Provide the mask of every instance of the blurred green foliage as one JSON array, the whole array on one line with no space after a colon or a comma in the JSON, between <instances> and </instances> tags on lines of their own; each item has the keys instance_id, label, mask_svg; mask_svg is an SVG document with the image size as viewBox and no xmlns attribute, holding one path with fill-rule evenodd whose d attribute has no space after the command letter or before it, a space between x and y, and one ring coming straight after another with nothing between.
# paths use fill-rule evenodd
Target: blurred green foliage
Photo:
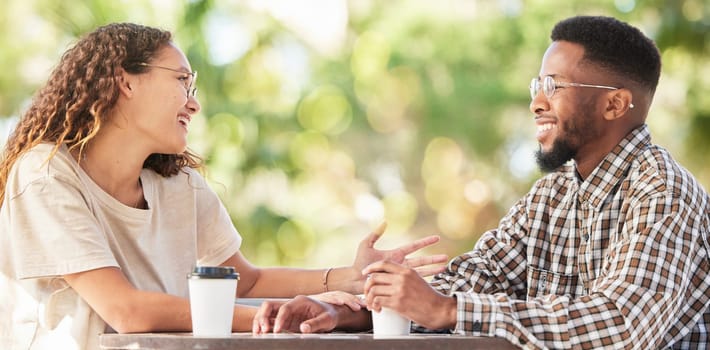
<instances>
[{"instance_id":1,"label":"blurred green foliage","mask_svg":"<svg viewBox=\"0 0 710 350\"><path fill-rule=\"evenodd\" d=\"M190 147L206 158L207 175L227 207L244 239L243 251L250 260L261 265L319 266L350 263L358 241L383 219L390 225L379 246L390 247L428 234L441 233L443 242L427 251L455 255L469 249L484 230L492 228L539 175L531 156L536 148L527 87L530 78L537 75L542 54L549 43L549 31L558 20L577 14L611 15L635 25L656 40L663 54L663 73L649 121L656 142L664 146L708 188L710 184L710 166L705 151L710 147L710 10L704 0L609 0L592 2L581 0L520 0L376 1L372 0L234 1L195 0L182 2L136 0L65 2L49 0L9 0L0 16L0 64L5 68L0 76L0 142L65 49L82 34L108 22L130 21L169 29L200 75L197 83L202 110L191 126Z\"/></svg>"}]
</instances>

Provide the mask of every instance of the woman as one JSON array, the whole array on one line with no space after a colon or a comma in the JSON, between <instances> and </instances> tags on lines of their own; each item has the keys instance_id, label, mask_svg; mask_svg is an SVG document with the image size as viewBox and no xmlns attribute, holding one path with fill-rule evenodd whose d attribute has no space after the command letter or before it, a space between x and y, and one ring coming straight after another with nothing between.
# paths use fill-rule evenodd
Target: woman
<instances>
[{"instance_id":1,"label":"woman","mask_svg":"<svg viewBox=\"0 0 710 350\"><path fill-rule=\"evenodd\" d=\"M196 75L183 53L172 42L170 32L133 24L112 24L94 30L65 53L8 141L0 166L0 348L98 348L98 334L112 329L119 332L189 331L191 327L186 275L195 264L234 266L240 274L238 297L285 297L334 290L362 293L364 281L360 272L367 264L384 258L402 262L407 254L438 241L438 237L428 237L395 250L381 251L372 248L382 231L367 236L359 246L353 266L322 270L308 270L254 267L239 251L241 239L221 202L197 171L200 159L187 150L187 134L191 119L200 109L194 89ZM255 308L235 306L234 331L250 331ZM407 260L411 267L445 262L445 255ZM439 267L421 267L424 274L438 272Z\"/></svg>"}]
</instances>

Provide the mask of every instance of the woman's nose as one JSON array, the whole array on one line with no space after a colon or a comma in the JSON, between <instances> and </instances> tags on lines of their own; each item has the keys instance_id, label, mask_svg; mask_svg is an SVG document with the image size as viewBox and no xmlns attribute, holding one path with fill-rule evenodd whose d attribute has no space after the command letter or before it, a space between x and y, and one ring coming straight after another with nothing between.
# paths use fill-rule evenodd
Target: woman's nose
<instances>
[{"instance_id":1,"label":"woman's nose","mask_svg":"<svg viewBox=\"0 0 710 350\"><path fill-rule=\"evenodd\" d=\"M191 114L195 114L199 112L201 110L201 106L196 97L194 96L188 96L188 99L186 103L186 107L187 107Z\"/></svg>"}]
</instances>

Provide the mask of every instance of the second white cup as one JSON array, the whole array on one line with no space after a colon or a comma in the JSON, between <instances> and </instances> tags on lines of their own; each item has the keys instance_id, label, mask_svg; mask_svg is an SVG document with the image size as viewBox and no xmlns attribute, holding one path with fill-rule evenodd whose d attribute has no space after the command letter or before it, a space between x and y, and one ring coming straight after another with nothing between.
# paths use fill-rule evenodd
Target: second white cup
<instances>
[{"instance_id":1,"label":"second white cup","mask_svg":"<svg viewBox=\"0 0 710 350\"><path fill-rule=\"evenodd\" d=\"M390 309L382 307L380 312L372 311L373 333L374 336L401 336L410 334L411 321L405 317Z\"/></svg>"},{"instance_id":2,"label":"second white cup","mask_svg":"<svg viewBox=\"0 0 710 350\"><path fill-rule=\"evenodd\" d=\"M230 337L232 332L232 323L237 286L239 275L233 267L220 267L198 266L188 276L189 295L193 332L193 336L204 337Z\"/></svg>"}]
</instances>

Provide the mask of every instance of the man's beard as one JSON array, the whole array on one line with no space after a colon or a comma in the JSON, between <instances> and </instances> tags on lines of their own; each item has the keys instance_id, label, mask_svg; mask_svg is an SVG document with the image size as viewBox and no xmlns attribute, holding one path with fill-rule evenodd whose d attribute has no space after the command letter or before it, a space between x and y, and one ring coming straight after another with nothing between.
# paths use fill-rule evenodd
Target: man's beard
<instances>
[{"instance_id":1,"label":"man's beard","mask_svg":"<svg viewBox=\"0 0 710 350\"><path fill-rule=\"evenodd\" d=\"M582 145L593 143L597 139L601 138L602 134L595 126L593 122L595 116L588 111L594 111L594 99L584 101L580 101L576 113L572 114L567 120L562 122L560 126L562 130L560 134L554 141L551 148L548 152L543 151L541 145L535 155L537 163L541 171L548 173L556 170L563 165L577 156L577 153Z\"/></svg>"},{"instance_id":2,"label":"man's beard","mask_svg":"<svg viewBox=\"0 0 710 350\"><path fill-rule=\"evenodd\" d=\"M557 139L553 142L552 149L548 152L543 152L541 144L535 155L537 164L541 171L547 173L555 171L557 169L573 158L576 154L577 150L564 139Z\"/></svg>"}]
</instances>

